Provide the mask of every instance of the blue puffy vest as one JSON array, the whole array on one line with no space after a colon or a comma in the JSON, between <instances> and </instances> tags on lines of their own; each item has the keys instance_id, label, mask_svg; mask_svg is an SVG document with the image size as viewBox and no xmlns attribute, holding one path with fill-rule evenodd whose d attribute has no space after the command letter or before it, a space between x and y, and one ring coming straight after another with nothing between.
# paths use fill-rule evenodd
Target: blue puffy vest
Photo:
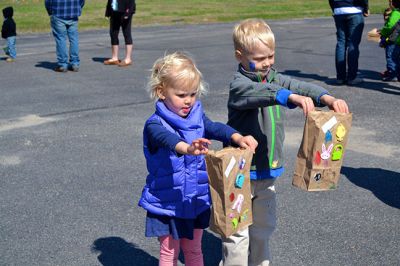
<instances>
[{"instance_id":1,"label":"blue puffy vest","mask_svg":"<svg viewBox=\"0 0 400 266\"><path fill-rule=\"evenodd\" d=\"M171 216L188 219L194 219L199 214L208 209L211 204L204 156L182 155L178 156L175 151L165 147L161 147L153 154L149 152L147 136L144 133L144 154L146 159L147 167L149 173L146 180L146 184L143 189L141 198L139 202L139 206L154 214ZM188 143L198 138L204 137L203 109L199 100L195 103L187 117L183 118L170 111L160 100L156 104L156 112L146 122L146 124L153 119L158 119L166 129L173 133L178 135Z\"/></svg>"}]
</instances>

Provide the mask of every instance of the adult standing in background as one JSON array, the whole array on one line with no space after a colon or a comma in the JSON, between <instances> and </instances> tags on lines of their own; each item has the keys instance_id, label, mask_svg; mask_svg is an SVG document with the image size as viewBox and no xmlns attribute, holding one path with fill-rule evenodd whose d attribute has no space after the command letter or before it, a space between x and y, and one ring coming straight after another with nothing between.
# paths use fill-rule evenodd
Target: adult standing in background
<instances>
[{"instance_id":1,"label":"adult standing in background","mask_svg":"<svg viewBox=\"0 0 400 266\"><path fill-rule=\"evenodd\" d=\"M359 53L359 46L361 39L364 26L364 17L369 16L368 0L328 0L333 13L336 29L337 42L335 56L335 61L337 76L337 83L341 85L346 82L350 85L354 85L363 82L362 78L358 77L357 78Z\"/></svg>"},{"instance_id":2,"label":"adult standing in background","mask_svg":"<svg viewBox=\"0 0 400 266\"><path fill-rule=\"evenodd\" d=\"M56 44L56 50L58 65L54 70L57 72L65 72L69 69L75 72L79 71L80 62L79 55L79 44L78 21L79 16L81 15L82 9L85 3L85 0L45 0L45 6L50 18L52 31ZM69 54L67 48L67 36L69 41Z\"/></svg>"},{"instance_id":3,"label":"adult standing in background","mask_svg":"<svg viewBox=\"0 0 400 266\"><path fill-rule=\"evenodd\" d=\"M108 0L106 8L105 16L110 18L110 32L112 51L112 57L104 61L104 65L117 65L121 67L125 67L132 64L132 59L131 59L133 47L133 43L131 33L131 25L132 17L136 10L135 0ZM120 61L118 57L119 45L119 41L118 37L120 28L122 28L122 30L125 42L125 60Z\"/></svg>"}]
</instances>

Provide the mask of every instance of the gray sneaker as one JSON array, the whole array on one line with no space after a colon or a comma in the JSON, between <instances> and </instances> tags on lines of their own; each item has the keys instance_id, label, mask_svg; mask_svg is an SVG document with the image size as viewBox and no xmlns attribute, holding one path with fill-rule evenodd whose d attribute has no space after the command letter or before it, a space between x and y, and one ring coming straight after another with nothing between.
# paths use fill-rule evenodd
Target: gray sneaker
<instances>
[{"instance_id":1,"label":"gray sneaker","mask_svg":"<svg viewBox=\"0 0 400 266\"><path fill-rule=\"evenodd\" d=\"M70 68L71 71L75 72L79 72L79 66L72 65Z\"/></svg>"},{"instance_id":2,"label":"gray sneaker","mask_svg":"<svg viewBox=\"0 0 400 266\"><path fill-rule=\"evenodd\" d=\"M348 80L347 83L349 85L356 85L361 83L365 81L361 78L357 77L356 78L352 80Z\"/></svg>"}]
</instances>

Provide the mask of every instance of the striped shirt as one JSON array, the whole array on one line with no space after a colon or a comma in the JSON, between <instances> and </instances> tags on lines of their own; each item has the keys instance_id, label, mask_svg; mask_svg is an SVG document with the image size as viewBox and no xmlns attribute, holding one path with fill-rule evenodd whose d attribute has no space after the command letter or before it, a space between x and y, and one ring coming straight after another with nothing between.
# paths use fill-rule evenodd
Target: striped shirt
<instances>
[{"instance_id":1,"label":"striped shirt","mask_svg":"<svg viewBox=\"0 0 400 266\"><path fill-rule=\"evenodd\" d=\"M49 15L53 15L59 18L64 19L77 19L81 14L82 9L85 3L85 0L45 0L45 6L47 11Z\"/></svg>"}]
</instances>

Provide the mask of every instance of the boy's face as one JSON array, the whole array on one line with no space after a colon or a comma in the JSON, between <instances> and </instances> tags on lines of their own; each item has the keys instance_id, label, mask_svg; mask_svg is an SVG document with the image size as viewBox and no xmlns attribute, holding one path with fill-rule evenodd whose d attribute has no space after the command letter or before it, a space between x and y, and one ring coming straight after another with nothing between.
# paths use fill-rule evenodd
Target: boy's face
<instances>
[{"instance_id":1,"label":"boy's face","mask_svg":"<svg viewBox=\"0 0 400 266\"><path fill-rule=\"evenodd\" d=\"M259 41L252 51L246 53L246 52L238 50L235 51L235 55L237 59L246 70L252 72L259 72L263 75L266 75L274 63L274 57L275 51L263 43Z\"/></svg>"}]
</instances>

